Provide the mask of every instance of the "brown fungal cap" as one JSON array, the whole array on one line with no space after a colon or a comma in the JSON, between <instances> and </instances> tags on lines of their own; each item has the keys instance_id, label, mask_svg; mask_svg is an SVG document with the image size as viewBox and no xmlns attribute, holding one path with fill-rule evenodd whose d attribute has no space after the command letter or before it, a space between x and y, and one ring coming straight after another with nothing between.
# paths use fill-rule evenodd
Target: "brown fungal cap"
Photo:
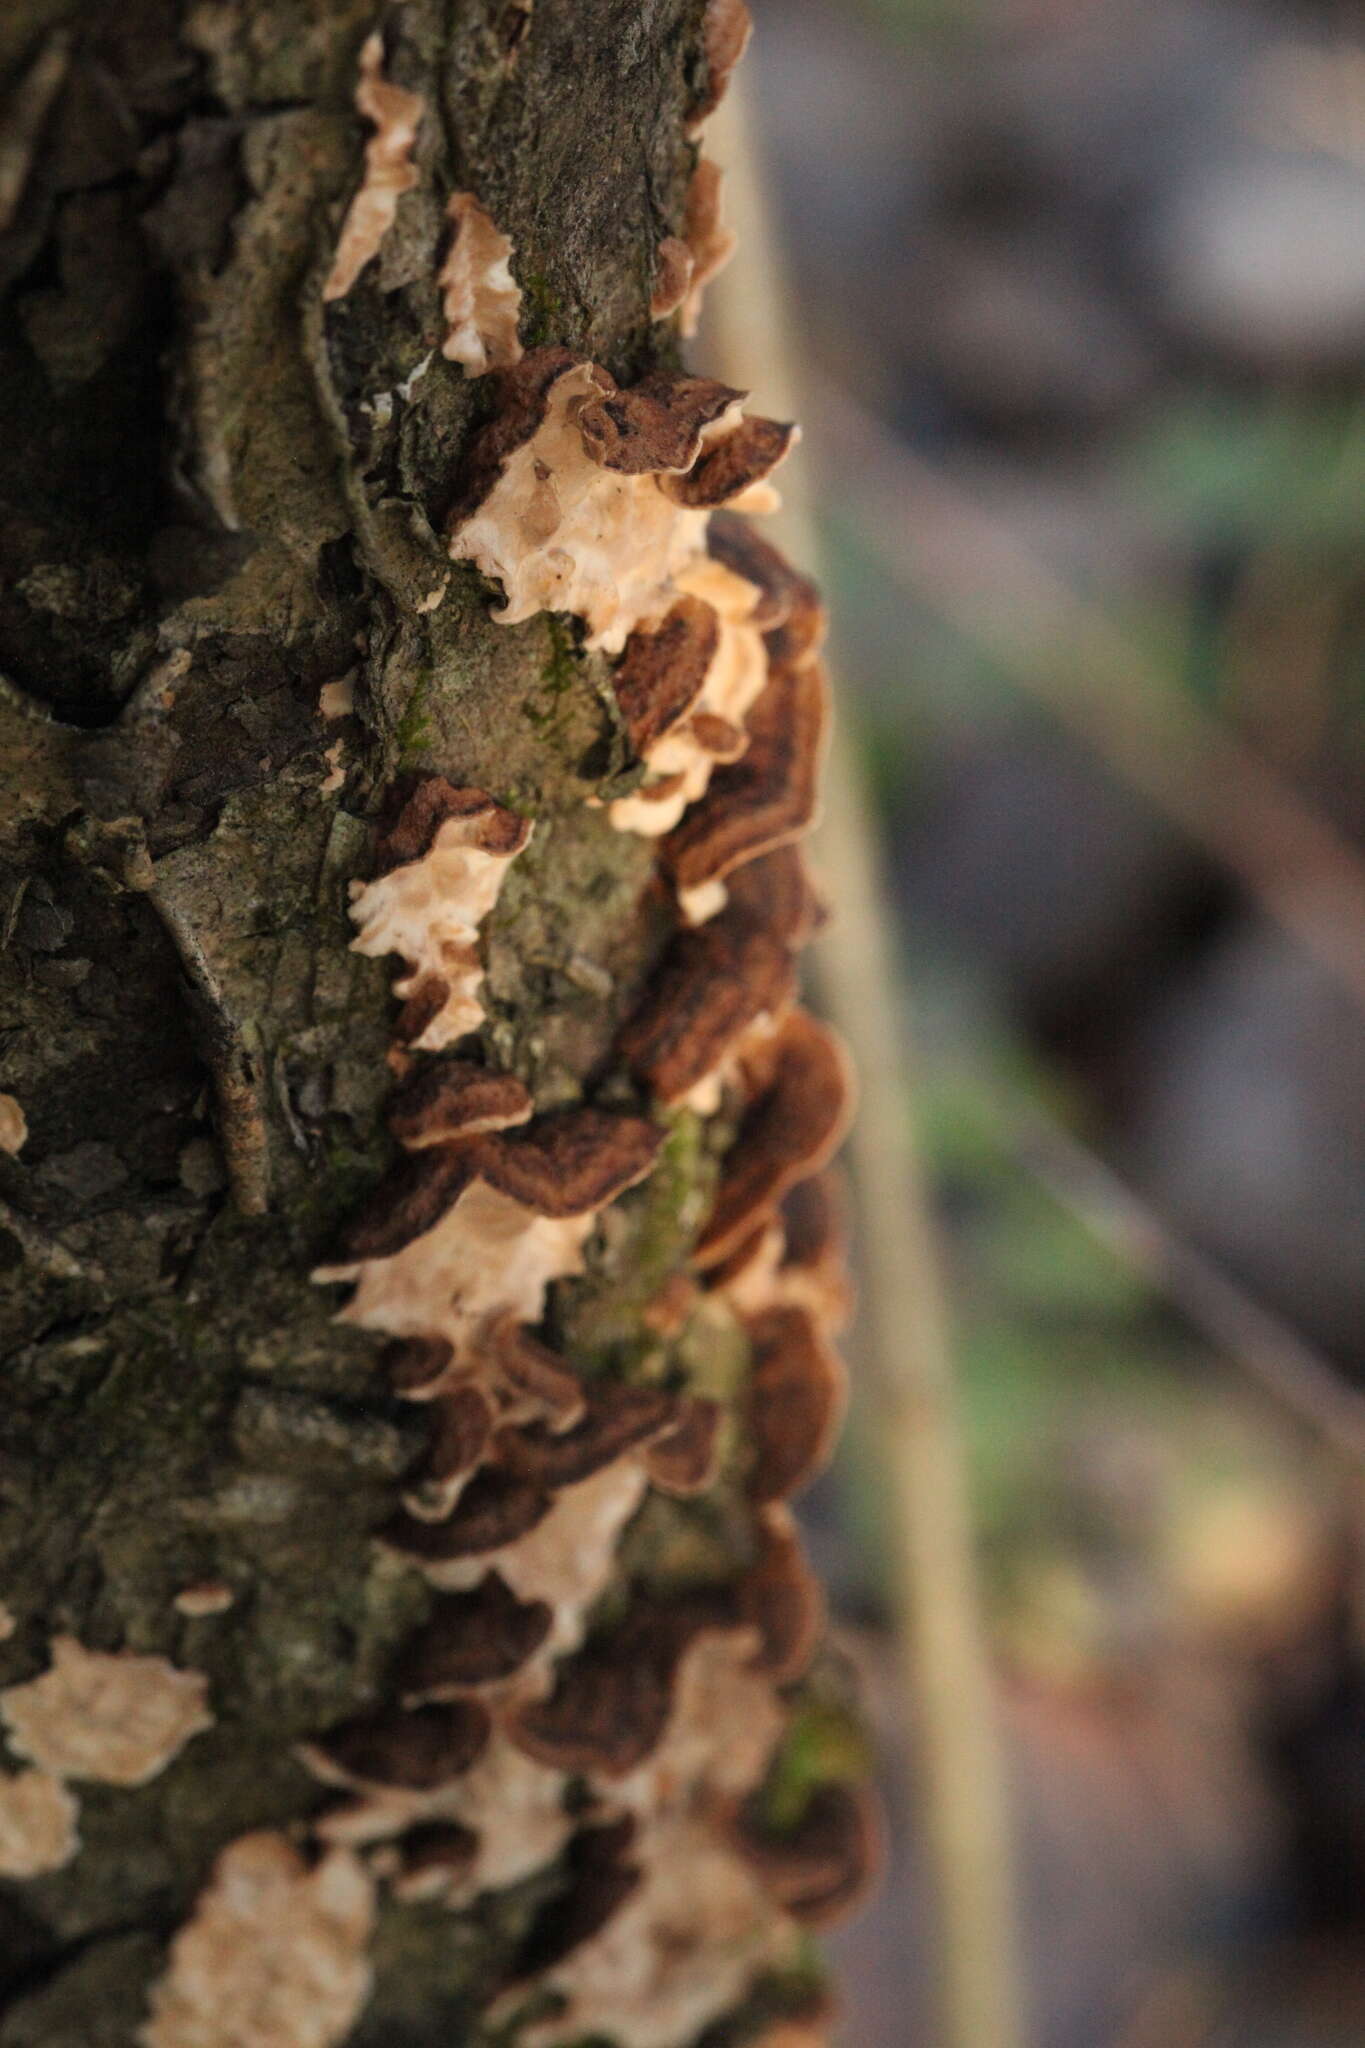
<instances>
[{"instance_id":1,"label":"brown fungal cap","mask_svg":"<svg viewBox=\"0 0 1365 2048\"><path fill-rule=\"evenodd\" d=\"M736 1248L796 1182L824 1166L844 1135L850 1111L851 1087L847 1057L832 1032L799 1009L789 1014L766 1049L771 1075L750 1107L724 1164L713 1208L696 1250L697 1263L706 1268L718 1263Z\"/></svg>"},{"instance_id":2,"label":"brown fungal cap","mask_svg":"<svg viewBox=\"0 0 1365 2048\"><path fill-rule=\"evenodd\" d=\"M404 1832L395 1851L397 1866L390 1878L390 1888L396 1898L408 1904L441 1899L463 1884L474 1868L479 1850L479 1838L476 1832L454 1821L426 1821Z\"/></svg>"},{"instance_id":3,"label":"brown fungal cap","mask_svg":"<svg viewBox=\"0 0 1365 2048\"><path fill-rule=\"evenodd\" d=\"M588 1107L548 1113L517 1132L488 1138L477 1147L478 1171L494 1188L539 1215L554 1218L578 1217L596 1211L650 1173L662 1145L664 1132L646 1119Z\"/></svg>"},{"instance_id":4,"label":"brown fungal cap","mask_svg":"<svg viewBox=\"0 0 1365 2048\"><path fill-rule=\"evenodd\" d=\"M783 1198L781 1213L784 1248L776 1282L783 1297L808 1307L822 1329L837 1332L848 1321L853 1305L853 1289L846 1260L845 1202L838 1173L828 1170L797 1183Z\"/></svg>"},{"instance_id":5,"label":"brown fungal cap","mask_svg":"<svg viewBox=\"0 0 1365 2048\"><path fill-rule=\"evenodd\" d=\"M304 1760L322 1782L362 1790L429 1792L463 1775L484 1751L490 1737L491 1723L485 1708L474 1700L423 1704L406 1710L387 1709L347 1722L303 1748Z\"/></svg>"},{"instance_id":6,"label":"brown fungal cap","mask_svg":"<svg viewBox=\"0 0 1365 2048\"><path fill-rule=\"evenodd\" d=\"M627 1859L637 1830L632 1816L581 1831L570 1841L566 1854L566 1890L538 1913L509 1971L509 1982L529 1981L551 1968L600 1933L641 1880L641 1867Z\"/></svg>"},{"instance_id":7,"label":"brown fungal cap","mask_svg":"<svg viewBox=\"0 0 1365 2048\"><path fill-rule=\"evenodd\" d=\"M813 636L823 629L824 616L817 587L811 578L794 568L773 544L759 535L747 519L735 512L717 511L707 527L707 548L710 555L760 590L761 600L755 611L755 624L770 633L790 620L798 620L802 644L811 652L817 641ZM769 650L784 659L793 658L785 645Z\"/></svg>"},{"instance_id":8,"label":"brown fungal cap","mask_svg":"<svg viewBox=\"0 0 1365 2048\"><path fill-rule=\"evenodd\" d=\"M380 872L421 860L432 848L443 825L456 820L476 827L472 841L483 851L507 857L523 849L530 835L530 822L502 806L481 789L453 785L442 776L425 777L410 788L377 840L376 857Z\"/></svg>"},{"instance_id":9,"label":"brown fungal cap","mask_svg":"<svg viewBox=\"0 0 1365 2048\"><path fill-rule=\"evenodd\" d=\"M499 1132L468 1142L431 1142L405 1156L385 1175L343 1237L342 1256L347 1263L390 1258L434 1228L477 1178L535 1215L551 1218L583 1217L599 1209L651 1171L663 1141L663 1131L645 1119L585 1107L547 1114L509 1136ZM346 1277L336 1268L323 1267L319 1278Z\"/></svg>"},{"instance_id":10,"label":"brown fungal cap","mask_svg":"<svg viewBox=\"0 0 1365 2048\"><path fill-rule=\"evenodd\" d=\"M754 1627L762 1643L756 1663L777 1685L788 1684L803 1674L814 1654L825 1622L824 1592L805 1555L795 1521L786 1507L775 1503L760 1511L756 1559L739 1584L739 1616Z\"/></svg>"},{"instance_id":11,"label":"brown fungal cap","mask_svg":"<svg viewBox=\"0 0 1365 2048\"><path fill-rule=\"evenodd\" d=\"M742 760L716 770L706 794L663 841L663 856L680 892L694 891L805 832L815 815L827 716L827 688L823 671L815 662L802 669L773 674L748 716L749 746Z\"/></svg>"},{"instance_id":12,"label":"brown fungal cap","mask_svg":"<svg viewBox=\"0 0 1365 2048\"><path fill-rule=\"evenodd\" d=\"M679 1423L679 1398L657 1388L606 1383L588 1386L584 1391L585 1413L572 1428L554 1431L538 1425L502 1431L499 1440L499 1456L506 1468L552 1490L582 1482L610 1462Z\"/></svg>"},{"instance_id":13,"label":"brown fungal cap","mask_svg":"<svg viewBox=\"0 0 1365 2048\"><path fill-rule=\"evenodd\" d=\"M554 1690L545 1698L526 1703L516 1712L509 1730L520 1749L543 1764L569 1772L599 1772L608 1776L625 1776L647 1757L661 1738L670 1714L675 1673L687 1645L702 1628L724 1624L724 1611L717 1599L699 1595L667 1605L640 1595L613 1632L559 1663Z\"/></svg>"},{"instance_id":14,"label":"brown fungal cap","mask_svg":"<svg viewBox=\"0 0 1365 2048\"><path fill-rule=\"evenodd\" d=\"M840 1360L820 1336L812 1317L804 1309L784 1307L764 1311L747 1325L753 1354L748 1399L749 1435L753 1456L748 1483L749 1496L760 1503L784 1500L807 1484L828 1459L842 1414L846 1381Z\"/></svg>"},{"instance_id":15,"label":"brown fungal cap","mask_svg":"<svg viewBox=\"0 0 1365 2048\"><path fill-rule=\"evenodd\" d=\"M881 1829L872 1796L862 1787L828 1782L815 1788L797 1825L779 1835L765 1834L749 1811L740 1823L739 1840L744 1853L773 1897L802 1926L827 1927L846 1917L871 1884L882 1861Z\"/></svg>"},{"instance_id":16,"label":"brown fungal cap","mask_svg":"<svg viewBox=\"0 0 1365 2048\"><path fill-rule=\"evenodd\" d=\"M768 477L788 453L800 434L796 426L756 416L745 418L730 431L710 442L685 475L665 477L663 487L677 503L695 509L713 509L725 505Z\"/></svg>"},{"instance_id":17,"label":"brown fungal cap","mask_svg":"<svg viewBox=\"0 0 1365 2048\"><path fill-rule=\"evenodd\" d=\"M391 1098L386 1117L392 1135L409 1150L481 1135L527 1122L534 1110L530 1093L514 1075L491 1071L470 1060L444 1059L425 1061L412 1069Z\"/></svg>"},{"instance_id":18,"label":"brown fungal cap","mask_svg":"<svg viewBox=\"0 0 1365 2048\"><path fill-rule=\"evenodd\" d=\"M449 1518L435 1524L404 1515L389 1525L384 1539L392 1550L419 1563L445 1563L494 1551L528 1533L548 1514L554 1496L544 1488L499 1466L483 1466L462 1492Z\"/></svg>"},{"instance_id":19,"label":"brown fungal cap","mask_svg":"<svg viewBox=\"0 0 1365 2048\"><path fill-rule=\"evenodd\" d=\"M638 627L630 636L612 682L634 752L642 758L689 711L701 693L720 640L720 622L713 607L696 596L683 595L659 622Z\"/></svg>"},{"instance_id":20,"label":"brown fungal cap","mask_svg":"<svg viewBox=\"0 0 1365 2048\"><path fill-rule=\"evenodd\" d=\"M600 395L583 402L576 420L589 459L606 469L629 475L680 473L689 470L702 454L705 429L719 422L743 401L746 394L718 381L656 369L630 388L605 388ZM609 387L614 382L601 371L600 380Z\"/></svg>"},{"instance_id":21,"label":"brown fungal cap","mask_svg":"<svg viewBox=\"0 0 1365 2048\"><path fill-rule=\"evenodd\" d=\"M453 1347L444 1339L437 1337L414 1337L398 1341L386 1347L382 1361L392 1392L401 1399L424 1400L433 1398L440 1388L454 1359Z\"/></svg>"},{"instance_id":22,"label":"brown fungal cap","mask_svg":"<svg viewBox=\"0 0 1365 2048\"><path fill-rule=\"evenodd\" d=\"M716 109L724 96L732 73L746 50L752 31L752 17L745 0L707 0L703 23L703 46L706 69L705 85L688 110L688 130L694 134Z\"/></svg>"},{"instance_id":23,"label":"brown fungal cap","mask_svg":"<svg viewBox=\"0 0 1365 2048\"><path fill-rule=\"evenodd\" d=\"M633 1072L665 1105L681 1100L718 1067L743 1033L760 1016L778 1017L790 1004L795 994L795 971L788 945L757 926L743 911L728 910L695 930L681 932L675 940L636 1011L619 1035L618 1048Z\"/></svg>"},{"instance_id":24,"label":"brown fungal cap","mask_svg":"<svg viewBox=\"0 0 1365 2048\"><path fill-rule=\"evenodd\" d=\"M704 157L699 159L691 179L686 199L683 237L693 258L692 280L680 310L679 329L685 338L694 335L699 324L704 287L730 260L738 241L733 231L724 225L721 216L722 171L714 161Z\"/></svg>"},{"instance_id":25,"label":"brown fungal cap","mask_svg":"<svg viewBox=\"0 0 1365 2048\"><path fill-rule=\"evenodd\" d=\"M579 1419L584 1409L584 1387L569 1365L509 1314L499 1318L484 1334L481 1353L509 1393L523 1398L552 1417L558 1427L566 1427Z\"/></svg>"},{"instance_id":26,"label":"brown fungal cap","mask_svg":"<svg viewBox=\"0 0 1365 2048\"><path fill-rule=\"evenodd\" d=\"M703 1491L713 1482L717 1470L723 1412L719 1404L706 1398L686 1397L682 1403L682 1412L677 1422L652 1440L645 1454L645 1468L652 1483L663 1491L683 1498Z\"/></svg>"},{"instance_id":27,"label":"brown fungal cap","mask_svg":"<svg viewBox=\"0 0 1365 2048\"><path fill-rule=\"evenodd\" d=\"M343 1234L342 1257L348 1262L388 1259L435 1227L478 1175L478 1159L475 1147L435 1144L402 1157L383 1177ZM350 1277L343 1271L326 1267L319 1269L318 1278Z\"/></svg>"},{"instance_id":28,"label":"brown fungal cap","mask_svg":"<svg viewBox=\"0 0 1365 2048\"><path fill-rule=\"evenodd\" d=\"M404 1489L403 1502L409 1513L423 1521L443 1520L452 1511L460 1493L482 1460L492 1440L495 1416L490 1396L477 1384L466 1384L435 1400L431 1409L432 1431L416 1482Z\"/></svg>"},{"instance_id":29,"label":"brown fungal cap","mask_svg":"<svg viewBox=\"0 0 1365 2048\"><path fill-rule=\"evenodd\" d=\"M370 883L352 883L350 915L358 930L351 949L369 957L398 956L406 965L393 987L406 1004L399 1031L405 1042L435 1052L478 1027L484 1017L479 992L484 972L478 944L479 927L496 902L508 865L529 841L531 825L478 790L455 787L439 777L429 777L411 787L377 843L379 872Z\"/></svg>"},{"instance_id":30,"label":"brown fungal cap","mask_svg":"<svg viewBox=\"0 0 1365 2048\"><path fill-rule=\"evenodd\" d=\"M730 872L726 882L727 901L736 915L743 915L794 950L803 947L824 922L825 908L809 877L799 845L790 842Z\"/></svg>"},{"instance_id":31,"label":"brown fungal cap","mask_svg":"<svg viewBox=\"0 0 1365 2048\"><path fill-rule=\"evenodd\" d=\"M408 1703L456 1697L468 1689L499 1684L514 1674L541 1648L551 1630L552 1612L544 1601L519 1601L498 1572L489 1572L472 1592L437 1594L425 1625L404 1651L398 1675L399 1690Z\"/></svg>"}]
</instances>

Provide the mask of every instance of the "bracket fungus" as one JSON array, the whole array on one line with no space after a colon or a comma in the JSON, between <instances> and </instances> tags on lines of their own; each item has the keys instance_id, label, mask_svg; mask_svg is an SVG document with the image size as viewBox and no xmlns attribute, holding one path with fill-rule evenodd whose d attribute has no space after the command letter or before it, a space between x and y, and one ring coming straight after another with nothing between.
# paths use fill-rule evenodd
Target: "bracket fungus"
<instances>
[{"instance_id":1,"label":"bracket fungus","mask_svg":"<svg viewBox=\"0 0 1365 2048\"><path fill-rule=\"evenodd\" d=\"M509 267L513 246L472 193L455 192L446 205L452 236L437 279L447 329L441 354L460 363L470 377L513 366L523 356L518 331L522 295Z\"/></svg>"},{"instance_id":2,"label":"bracket fungus","mask_svg":"<svg viewBox=\"0 0 1365 2048\"><path fill-rule=\"evenodd\" d=\"M417 185L419 173L410 159L423 111L423 99L385 79L383 38L376 30L367 37L361 49L355 103L358 112L374 126L366 146L363 180L348 207L336 248L332 268L322 289L325 302L346 297L367 264L377 255L395 219L399 198Z\"/></svg>"},{"instance_id":3,"label":"bracket fungus","mask_svg":"<svg viewBox=\"0 0 1365 2048\"><path fill-rule=\"evenodd\" d=\"M814 1788L797 1823L780 1834L767 1832L746 1812L739 1824L736 1835L749 1862L760 1872L769 1891L799 1924L815 1927L828 1925L843 1917L871 1883L882 1859L881 1834L876 1808L864 1788L835 1781Z\"/></svg>"},{"instance_id":4,"label":"bracket fungus","mask_svg":"<svg viewBox=\"0 0 1365 2048\"><path fill-rule=\"evenodd\" d=\"M536 1119L519 1130L495 1132L464 1143L430 1144L410 1153L381 1185L347 1236L345 1261L317 1269L317 1280L355 1282L355 1292L339 1319L401 1338L444 1341L451 1349L451 1372L470 1371L478 1338L508 1312L527 1324L539 1321L548 1283L580 1270L583 1246L602 1207L651 1171L664 1134L645 1119L583 1107Z\"/></svg>"},{"instance_id":5,"label":"bracket fungus","mask_svg":"<svg viewBox=\"0 0 1365 2048\"><path fill-rule=\"evenodd\" d=\"M474 444L465 496L450 523L451 557L469 560L504 586L504 604L492 616L510 626L543 610L576 612L587 625L587 645L619 653L634 627L667 611L680 574L703 552L707 514L723 481L737 498L766 475L778 456L774 442L741 417L742 394L718 382L656 370L634 387L621 388L605 369L557 347L532 351L501 377L500 413ZM715 483L696 485L706 503L690 505L686 479L695 467Z\"/></svg>"},{"instance_id":6,"label":"bracket fungus","mask_svg":"<svg viewBox=\"0 0 1365 2048\"><path fill-rule=\"evenodd\" d=\"M214 1724L207 1703L207 1679L200 1673L178 1669L162 1657L90 1651L71 1636L53 1639L50 1668L38 1677L0 1692L0 1711L10 1748L54 1777L95 1780L109 1785L140 1786L158 1775L191 1738Z\"/></svg>"},{"instance_id":7,"label":"bracket fungus","mask_svg":"<svg viewBox=\"0 0 1365 2048\"><path fill-rule=\"evenodd\" d=\"M703 1268L716 1265L743 1243L758 1223L767 1221L789 1189L823 1169L845 1134L852 1107L851 1069L841 1043L830 1030L803 1011L793 1010L760 1049L761 1066L756 1058L749 1105L723 1166L713 1206L696 1248L696 1260Z\"/></svg>"},{"instance_id":8,"label":"bracket fungus","mask_svg":"<svg viewBox=\"0 0 1365 2048\"><path fill-rule=\"evenodd\" d=\"M398 953L408 966L393 988L409 1005L410 1017L400 1022L399 1036L414 1048L437 1051L477 1028L484 1014L477 994L483 979L477 929L496 903L508 863L529 843L531 825L478 790L454 787L440 777L429 777L414 788L377 847L380 872L370 883L352 883L350 914L358 930L351 949L372 958Z\"/></svg>"}]
</instances>

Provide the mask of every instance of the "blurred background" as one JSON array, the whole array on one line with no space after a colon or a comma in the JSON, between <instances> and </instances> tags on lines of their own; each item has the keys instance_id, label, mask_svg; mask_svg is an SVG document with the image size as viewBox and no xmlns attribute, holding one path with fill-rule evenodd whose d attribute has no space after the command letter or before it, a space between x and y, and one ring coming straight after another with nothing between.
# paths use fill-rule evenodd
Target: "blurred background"
<instances>
[{"instance_id":1,"label":"blurred background","mask_svg":"<svg viewBox=\"0 0 1365 2048\"><path fill-rule=\"evenodd\" d=\"M746 91L789 288L844 723L874 804L918 1069L892 1113L915 1121L944 1257L967 1471L1009 1789L1032 2048L1360 2048L1365 2030L1365 847L1365 20L1354 7L1275 0L758 0ZM867 1400L807 1518L875 1706L894 1827L890 1882L841 1944L851 2045L941 2048L926 1999L927 1889L893 1633L886 1492Z\"/></svg>"}]
</instances>

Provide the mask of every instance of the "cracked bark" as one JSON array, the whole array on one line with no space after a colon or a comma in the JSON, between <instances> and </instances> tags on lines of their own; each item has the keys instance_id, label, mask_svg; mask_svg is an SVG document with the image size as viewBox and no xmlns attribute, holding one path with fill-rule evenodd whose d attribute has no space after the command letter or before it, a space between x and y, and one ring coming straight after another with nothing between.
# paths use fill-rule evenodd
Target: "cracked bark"
<instances>
[{"instance_id":1,"label":"cracked bark","mask_svg":"<svg viewBox=\"0 0 1365 2048\"><path fill-rule=\"evenodd\" d=\"M30 1137L0 1168L0 1323L7 1362L0 1422L0 1597L17 1625L0 1647L0 1687L41 1670L52 1635L165 1657L208 1674L216 1725L141 1792L82 1787L80 1857L55 1875L0 1887L0 2048L91 2048L134 2041L149 1984L222 1845L255 1827L290 1827L322 1803L293 1744L372 1703L431 1597L416 1575L383 1567L372 1544L421 1441L420 1415L384 1393L371 1340L330 1321L334 1300L306 1277L384 1164L390 970L351 952L345 884L367 870L378 796L398 773L425 769L485 788L538 822L487 930L487 1053L552 1109L594 1080L664 941L648 847L583 801L629 788L630 755L601 657L583 655L554 617L506 630L489 623L487 586L437 539L467 439L488 416L488 392L440 357L441 191L475 190L516 246L527 343L568 343L629 381L660 358L649 306L654 248L680 227L692 152L683 124L703 71L700 0L536 0L533 34L508 0L9 0L0 23L0 742L0 1085L22 1105ZM377 1989L353 2039L389 2043L479 2039L477 2015L533 1921L545 1888L534 1879L463 1913L385 1905L373 1947ZM644 1308L695 1230L712 1161L686 1117L615 1241L556 1303L560 1338L578 1362L630 1353ZM352 102L360 43L379 24L390 77L423 96L418 184L355 290L327 309L320 294L364 139ZM645 1580L725 1565L727 1523L651 1502L627 1562ZM226 1611L182 1613L177 1592L222 1583L235 1595ZM320 692L347 679L354 713L324 720Z\"/></svg>"}]
</instances>

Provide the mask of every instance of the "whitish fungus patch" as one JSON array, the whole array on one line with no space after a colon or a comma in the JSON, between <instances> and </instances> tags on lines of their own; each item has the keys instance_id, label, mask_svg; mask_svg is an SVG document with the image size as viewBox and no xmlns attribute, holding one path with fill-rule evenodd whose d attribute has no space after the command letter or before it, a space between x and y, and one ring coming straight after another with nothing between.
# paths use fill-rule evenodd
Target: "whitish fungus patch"
<instances>
[{"instance_id":1,"label":"whitish fungus patch","mask_svg":"<svg viewBox=\"0 0 1365 2048\"><path fill-rule=\"evenodd\" d=\"M142 1785L158 1775L193 1736L214 1724L206 1703L207 1680L199 1673L177 1669L162 1657L89 1651L71 1636L53 1639L51 1668L38 1678L0 1692L0 1712L12 1750L57 1777L93 1780L123 1786Z\"/></svg>"},{"instance_id":2,"label":"whitish fungus patch","mask_svg":"<svg viewBox=\"0 0 1365 2048\"><path fill-rule=\"evenodd\" d=\"M468 1359L474 1340L487 1322L507 1311L532 1324L540 1319L549 1282L582 1271L582 1248L594 1225L593 1213L557 1219L541 1216L494 1188L478 1183L467 1189L431 1229L388 1257L366 1259L317 1269L318 1281L354 1281L355 1293L340 1314L340 1321L399 1337L440 1335L451 1347L457 1364Z\"/></svg>"},{"instance_id":3,"label":"whitish fungus patch","mask_svg":"<svg viewBox=\"0 0 1365 2048\"><path fill-rule=\"evenodd\" d=\"M52 1872L66 1864L76 1852L78 1807L75 1798L59 1780L43 1770L31 1769L12 1775L0 1775L0 1878L27 1879Z\"/></svg>"},{"instance_id":4,"label":"whitish fungus patch","mask_svg":"<svg viewBox=\"0 0 1365 2048\"><path fill-rule=\"evenodd\" d=\"M223 1852L190 1920L173 1941L167 1973L152 1991L151 2017L140 2033L141 2048L332 2048L348 2034L368 1997L371 1975L366 1953L373 1920L373 1883L362 1864L348 1849L332 1849L312 1869L282 1834L261 1832L241 1837Z\"/></svg>"},{"instance_id":5,"label":"whitish fungus patch","mask_svg":"<svg viewBox=\"0 0 1365 2048\"><path fill-rule=\"evenodd\" d=\"M367 37L360 54L360 75L354 99L358 112L375 126L366 147L363 182L352 200L341 231L332 268L322 291L328 302L346 296L364 268L376 256L395 219L399 198L418 183L418 171L410 160L424 106L421 97L385 80L383 39L377 31Z\"/></svg>"},{"instance_id":6,"label":"whitish fungus patch","mask_svg":"<svg viewBox=\"0 0 1365 2048\"><path fill-rule=\"evenodd\" d=\"M509 267L513 246L472 193L458 192L452 195L446 208L452 229L450 244L438 278L447 330L441 353L448 359L459 362L471 377L512 366L522 358L518 329L522 295Z\"/></svg>"},{"instance_id":7,"label":"whitish fungus patch","mask_svg":"<svg viewBox=\"0 0 1365 2048\"><path fill-rule=\"evenodd\" d=\"M378 849L384 872L371 882L351 884L351 916L358 929L352 950L374 958L396 953L408 964L393 989L409 1006L399 1031L413 1049L438 1050L477 1028L484 1016L479 994L485 972L478 948L478 928L496 902L508 865L530 840L531 825L477 790L456 789L438 777L420 783Z\"/></svg>"},{"instance_id":8,"label":"whitish fungus patch","mask_svg":"<svg viewBox=\"0 0 1365 2048\"><path fill-rule=\"evenodd\" d=\"M28 1140L28 1127L23 1108L12 1094L0 1092L0 1151L16 1156Z\"/></svg>"}]
</instances>

